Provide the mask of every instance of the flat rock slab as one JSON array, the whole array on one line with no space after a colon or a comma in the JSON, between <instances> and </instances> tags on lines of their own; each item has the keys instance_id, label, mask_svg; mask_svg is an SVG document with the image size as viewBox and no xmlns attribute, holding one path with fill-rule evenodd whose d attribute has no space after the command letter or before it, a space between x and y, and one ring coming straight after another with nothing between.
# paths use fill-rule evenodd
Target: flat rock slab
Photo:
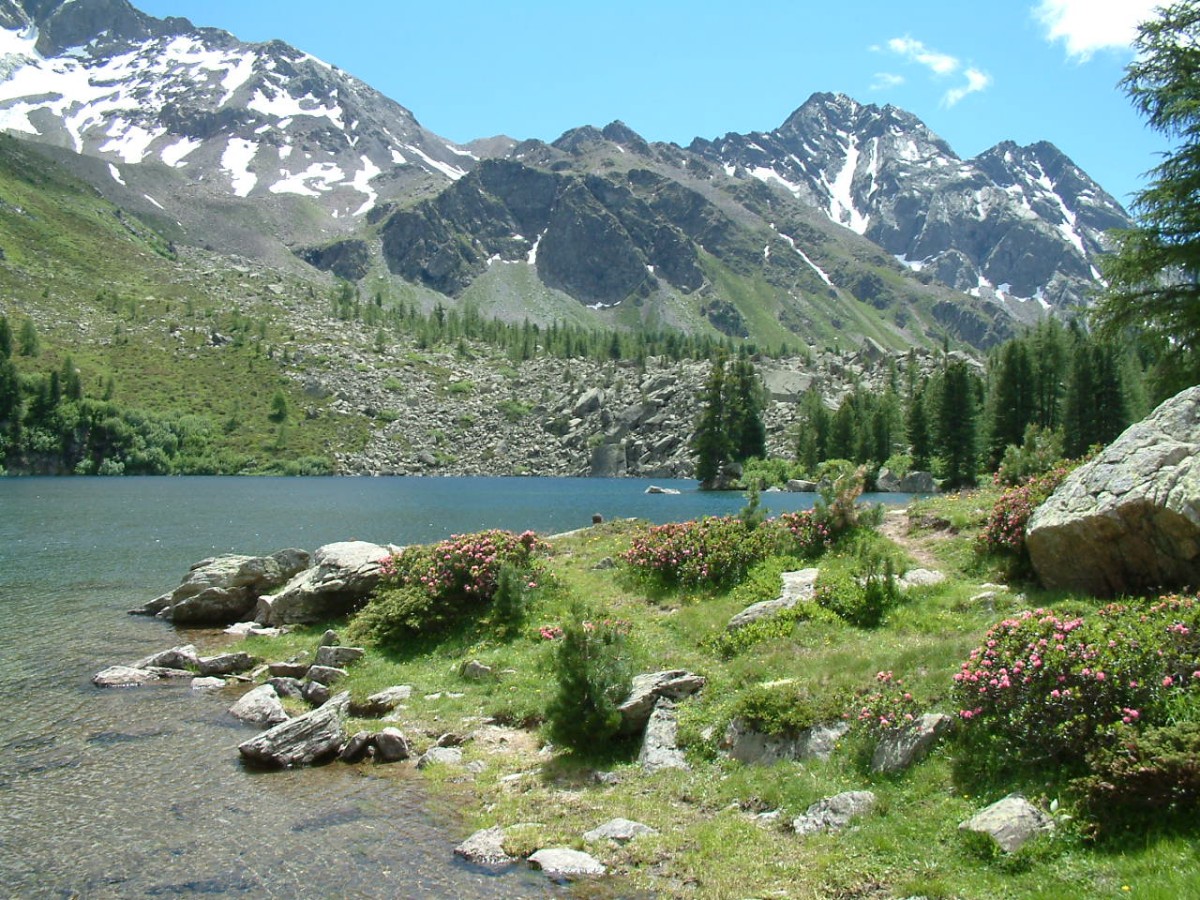
<instances>
[{"instance_id":1,"label":"flat rock slab","mask_svg":"<svg viewBox=\"0 0 1200 900\"><path fill-rule=\"evenodd\" d=\"M230 714L241 721L262 727L269 727L287 721L290 717L283 707L276 689L269 683L254 688L243 695L229 710Z\"/></svg>"},{"instance_id":2,"label":"flat rock slab","mask_svg":"<svg viewBox=\"0 0 1200 900\"><path fill-rule=\"evenodd\" d=\"M606 874L606 867L589 854L568 848L546 848L537 851L527 859L534 868L540 869L552 878L566 878L580 876L597 876Z\"/></svg>"},{"instance_id":3,"label":"flat rock slab","mask_svg":"<svg viewBox=\"0 0 1200 900\"><path fill-rule=\"evenodd\" d=\"M810 806L804 815L795 819L792 825L797 834L804 835L822 832L833 832L843 830L851 821L872 811L876 803L875 793L868 791L851 791L841 793L818 801Z\"/></svg>"},{"instance_id":4,"label":"flat rock slab","mask_svg":"<svg viewBox=\"0 0 1200 900\"><path fill-rule=\"evenodd\" d=\"M642 836L659 834L656 830L642 823L623 818L615 818L583 834L584 841L589 842L607 840L623 844Z\"/></svg>"},{"instance_id":5,"label":"flat rock slab","mask_svg":"<svg viewBox=\"0 0 1200 900\"><path fill-rule=\"evenodd\" d=\"M959 825L959 831L973 832L987 835L1005 852L1014 852L1035 836L1052 831L1055 825L1049 815L1030 803L1019 794L1010 794L979 812Z\"/></svg>"},{"instance_id":6,"label":"flat rock slab","mask_svg":"<svg viewBox=\"0 0 1200 900\"><path fill-rule=\"evenodd\" d=\"M344 721L349 704L349 692L342 692L314 711L282 723L239 745L239 751L245 760L257 764L276 767L289 767L309 765L337 755L347 738Z\"/></svg>"},{"instance_id":7,"label":"flat rock slab","mask_svg":"<svg viewBox=\"0 0 1200 900\"><path fill-rule=\"evenodd\" d=\"M193 691L215 691L223 689L226 685L225 679L213 676L204 676L191 679L190 686Z\"/></svg>"},{"instance_id":8,"label":"flat rock slab","mask_svg":"<svg viewBox=\"0 0 1200 900\"><path fill-rule=\"evenodd\" d=\"M155 667L192 670L199 668L199 657L197 649L193 644L174 647L148 656L132 664L134 668L140 668L144 669Z\"/></svg>"},{"instance_id":9,"label":"flat rock slab","mask_svg":"<svg viewBox=\"0 0 1200 900\"><path fill-rule=\"evenodd\" d=\"M667 768L689 769L684 754L677 746L677 718L674 705L670 700L659 699L646 725L638 761L644 772L651 773Z\"/></svg>"},{"instance_id":10,"label":"flat rock slab","mask_svg":"<svg viewBox=\"0 0 1200 900\"><path fill-rule=\"evenodd\" d=\"M247 671L257 665L257 660L243 651L199 658L198 667L201 675L230 675Z\"/></svg>"},{"instance_id":11,"label":"flat rock slab","mask_svg":"<svg viewBox=\"0 0 1200 900\"><path fill-rule=\"evenodd\" d=\"M503 844L505 829L498 825L476 832L454 848L454 854L473 864L488 866L506 866L516 862L516 858L509 855L505 850Z\"/></svg>"},{"instance_id":12,"label":"flat rock slab","mask_svg":"<svg viewBox=\"0 0 1200 900\"><path fill-rule=\"evenodd\" d=\"M754 622L770 618L801 603L811 600L815 593L815 586L820 570L816 568L805 569L782 573L781 577L782 583L780 595L773 599L753 604L732 617L726 627L729 632L734 632Z\"/></svg>"},{"instance_id":13,"label":"flat rock slab","mask_svg":"<svg viewBox=\"0 0 1200 900\"><path fill-rule=\"evenodd\" d=\"M425 753L418 759L417 768L422 770L434 764L453 765L462 765L462 750L456 747L433 747Z\"/></svg>"},{"instance_id":14,"label":"flat rock slab","mask_svg":"<svg viewBox=\"0 0 1200 900\"><path fill-rule=\"evenodd\" d=\"M897 585L903 591L919 587L935 586L944 582L947 577L944 572L921 568L916 568L908 571L897 579Z\"/></svg>"},{"instance_id":15,"label":"flat rock slab","mask_svg":"<svg viewBox=\"0 0 1200 900\"><path fill-rule=\"evenodd\" d=\"M101 687L120 687L135 686L159 681L162 677L155 672L144 668L120 665L116 665L107 668L95 674L91 680L94 685Z\"/></svg>"},{"instance_id":16,"label":"flat rock slab","mask_svg":"<svg viewBox=\"0 0 1200 900\"><path fill-rule=\"evenodd\" d=\"M337 646L320 646L316 653L315 664L319 666L344 669L349 664L361 660L366 652L361 648Z\"/></svg>"},{"instance_id":17,"label":"flat rock slab","mask_svg":"<svg viewBox=\"0 0 1200 900\"><path fill-rule=\"evenodd\" d=\"M770 765L783 760L798 761L809 759L826 760L832 755L838 740L848 732L850 726L842 721L815 725L796 734L774 735L757 731L741 718L735 718L730 723L718 746L730 757L746 764Z\"/></svg>"},{"instance_id":18,"label":"flat rock slab","mask_svg":"<svg viewBox=\"0 0 1200 900\"><path fill-rule=\"evenodd\" d=\"M635 734L645 727L659 699L679 700L698 692L706 683L705 677L683 670L670 670L653 673L641 674L634 677L629 695L619 708L622 718L622 733Z\"/></svg>"},{"instance_id":19,"label":"flat rock slab","mask_svg":"<svg viewBox=\"0 0 1200 900\"><path fill-rule=\"evenodd\" d=\"M356 716L363 717L379 717L391 712L398 706L411 698L414 689L409 685L395 685L370 696L364 701L351 704L351 713Z\"/></svg>"}]
</instances>

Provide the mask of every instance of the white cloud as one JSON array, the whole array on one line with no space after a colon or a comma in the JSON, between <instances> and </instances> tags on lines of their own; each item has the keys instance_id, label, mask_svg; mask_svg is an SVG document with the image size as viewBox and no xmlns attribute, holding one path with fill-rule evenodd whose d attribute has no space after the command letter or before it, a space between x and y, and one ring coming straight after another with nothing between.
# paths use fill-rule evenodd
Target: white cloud
<instances>
[{"instance_id":1,"label":"white cloud","mask_svg":"<svg viewBox=\"0 0 1200 900\"><path fill-rule=\"evenodd\" d=\"M904 76L892 73L885 72L875 73L873 81L869 88L870 90L875 91L885 90L901 86L906 82Z\"/></svg>"},{"instance_id":2,"label":"white cloud","mask_svg":"<svg viewBox=\"0 0 1200 900\"><path fill-rule=\"evenodd\" d=\"M942 103L947 107L952 107L970 94L984 90L993 83L991 76L973 67L968 67L964 73L967 79L967 84L947 91L943 98Z\"/></svg>"},{"instance_id":3,"label":"white cloud","mask_svg":"<svg viewBox=\"0 0 1200 900\"><path fill-rule=\"evenodd\" d=\"M1069 58L1085 62L1099 51L1113 49L1118 50L1130 47L1135 37L1138 24L1154 17L1154 10L1167 0L1041 0L1031 11L1045 29L1045 37L1049 42L1063 41Z\"/></svg>"},{"instance_id":4,"label":"white cloud","mask_svg":"<svg viewBox=\"0 0 1200 900\"><path fill-rule=\"evenodd\" d=\"M906 36L902 38L893 38L889 40L887 45L889 49L911 61L927 67L936 75L946 75L954 73L960 66L959 60L955 57L929 49L920 41Z\"/></svg>"}]
</instances>

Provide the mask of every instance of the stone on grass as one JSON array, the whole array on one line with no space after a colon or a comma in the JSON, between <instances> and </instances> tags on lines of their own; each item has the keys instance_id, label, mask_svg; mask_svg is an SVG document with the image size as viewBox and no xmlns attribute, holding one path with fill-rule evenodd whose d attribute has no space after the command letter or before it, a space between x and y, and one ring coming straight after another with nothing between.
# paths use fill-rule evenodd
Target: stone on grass
<instances>
[{"instance_id":1,"label":"stone on grass","mask_svg":"<svg viewBox=\"0 0 1200 900\"><path fill-rule=\"evenodd\" d=\"M871 763L871 771L883 773L893 773L910 767L925 756L942 736L952 729L956 722L952 716L938 713L926 713L916 719L910 726L885 732L876 746Z\"/></svg>"},{"instance_id":2,"label":"stone on grass","mask_svg":"<svg viewBox=\"0 0 1200 900\"><path fill-rule=\"evenodd\" d=\"M774 735L758 731L738 716L730 722L718 746L730 757L746 764L770 765L783 760L798 761L809 759L826 760L833 754L837 741L849 731L849 725L841 721L815 725L795 734Z\"/></svg>"},{"instance_id":3,"label":"stone on grass","mask_svg":"<svg viewBox=\"0 0 1200 900\"><path fill-rule=\"evenodd\" d=\"M659 834L656 830L642 823L623 818L615 818L583 834L584 842L590 842L602 840L609 840L622 844L644 835L654 835Z\"/></svg>"},{"instance_id":4,"label":"stone on grass","mask_svg":"<svg viewBox=\"0 0 1200 900\"><path fill-rule=\"evenodd\" d=\"M433 747L420 756L417 762L417 768L422 770L436 764L449 765L460 765L462 761L462 750L455 747Z\"/></svg>"},{"instance_id":5,"label":"stone on grass","mask_svg":"<svg viewBox=\"0 0 1200 900\"><path fill-rule=\"evenodd\" d=\"M365 651L361 648L337 646L320 646L316 653L315 664L319 666L344 669L348 664L358 661L364 657Z\"/></svg>"},{"instance_id":6,"label":"stone on grass","mask_svg":"<svg viewBox=\"0 0 1200 900\"><path fill-rule=\"evenodd\" d=\"M411 685L399 685L390 687L370 696L363 702L352 704L351 711L353 715L361 717L377 717L382 716L392 711L400 704L410 699L413 691Z\"/></svg>"},{"instance_id":7,"label":"stone on grass","mask_svg":"<svg viewBox=\"0 0 1200 900\"><path fill-rule=\"evenodd\" d=\"M313 706L320 706L326 703L332 695L332 691L329 686L317 681L309 681L303 683L301 690L301 695L303 699Z\"/></svg>"},{"instance_id":8,"label":"stone on grass","mask_svg":"<svg viewBox=\"0 0 1200 900\"><path fill-rule=\"evenodd\" d=\"M296 678L288 677L271 677L266 683L272 687L280 698L303 699L304 695L303 690L305 684Z\"/></svg>"},{"instance_id":9,"label":"stone on grass","mask_svg":"<svg viewBox=\"0 0 1200 900\"><path fill-rule=\"evenodd\" d=\"M297 679L301 679L305 677L311 667L310 663L295 661L284 661L280 662L272 662L268 664L268 671L272 677L283 677Z\"/></svg>"},{"instance_id":10,"label":"stone on grass","mask_svg":"<svg viewBox=\"0 0 1200 900\"><path fill-rule=\"evenodd\" d=\"M626 734L636 734L644 728L650 717L659 698L678 700L695 693L705 686L706 678L684 670L670 670L655 673L641 674L634 677L629 695L619 708L622 718L621 731Z\"/></svg>"},{"instance_id":11,"label":"stone on grass","mask_svg":"<svg viewBox=\"0 0 1200 900\"><path fill-rule=\"evenodd\" d=\"M290 718L280 702L280 698L273 685L265 684L254 688L243 695L229 710L229 714L242 721L264 727L270 727L286 721Z\"/></svg>"},{"instance_id":12,"label":"stone on grass","mask_svg":"<svg viewBox=\"0 0 1200 900\"><path fill-rule=\"evenodd\" d=\"M475 832L454 849L454 854L473 864L488 866L505 866L513 863L517 860L506 852L503 845L505 830L502 826L495 826Z\"/></svg>"},{"instance_id":13,"label":"stone on grass","mask_svg":"<svg viewBox=\"0 0 1200 900\"><path fill-rule=\"evenodd\" d=\"M347 741L344 719L349 705L349 692L342 692L312 712L286 721L240 744L238 749L244 759L249 762L272 767L291 767L308 765L322 761L336 755Z\"/></svg>"},{"instance_id":14,"label":"stone on grass","mask_svg":"<svg viewBox=\"0 0 1200 900\"><path fill-rule=\"evenodd\" d=\"M959 826L960 831L984 834L991 838L1002 850L1009 853L1014 852L1035 836L1052 831L1055 825L1049 815L1029 802L1022 795L1013 793L980 811Z\"/></svg>"},{"instance_id":15,"label":"stone on grass","mask_svg":"<svg viewBox=\"0 0 1200 900\"><path fill-rule=\"evenodd\" d=\"M317 682L328 686L333 685L348 677L348 671L341 668L326 666L315 665L310 667L306 677L311 682Z\"/></svg>"},{"instance_id":16,"label":"stone on grass","mask_svg":"<svg viewBox=\"0 0 1200 900\"><path fill-rule=\"evenodd\" d=\"M465 680L477 682L483 682L496 680L497 676L493 668L477 660L472 660L463 664L460 670L460 674Z\"/></svg>"},{"instance_id":17,"label":"stone on grass","mask_svg":"<svg viewBox=\"0 0 1200 900\"><path fill-rule=\"evenodd\" d=\"M913 588L935 586L945 581L947 577L944 572L921 568L916 568L908 571L896 579L898 587L904 592Z\"/></svg>"},{"instance_id":18,"label":"stone on grass","mask_svg":"<svg viewBox=\"0 0 1200 900\"><path fill-rule=\"evenodd\" d=\"M819 571L816 567L787 572L781 574L782 583L780 595L773 599L753 604L732 617L726 627L729 632L734 632L754 622L773 617L786 610L791 609L801 602L812 600Z\"/></svg>"},{"instance_id":19,"label":"stone on grass","mask_svg":"<svg viewBox=\"0 0 1200 900\"><path fill-rule=\"evenodd\" d=\"M534 868L540 869L552 878L567 878L577 876L597 876L606 874L606 867L589 854L566 848L544 848L534 853L527 859Z\"/></svg>"},{"instance_id":20,"label":"stone on grass","mask_svg":"<svg viewBox=\"0 0 1200 900\"><path fill-rule=\"evenodd\" d=\"M832 832L843 830L852 820L868 813L874 808L876 801L875 793L868 791L849 791L819 800L808 808L804 815L795 819L792 825L797 834L806 835L825 831Z\"/></svg>"},{"instance_id":21,"label":"stone on grass","mask_svg":"<svg viewBox=\"0 0 1200 900\"><path fill-rule=\"evenodd\" d=\"M666 768L689 769L683 753L677 746L677 718L674 704L665 699L659 699L646 725L638 761L644 771L650 773Z\"/></svg>"},{"instance_id":22,"label":"stone on grass","mask_svg":"<svg viewBox=\"0 0 1200 900\"><path fill-rule=\"evenodd\" d=\"M396 762L409 759L411 755L411 747L402 732L395 728L388 727L375 734L373 742L376 750L376 761L386 763Z\"/></svg>"}]
</instances>

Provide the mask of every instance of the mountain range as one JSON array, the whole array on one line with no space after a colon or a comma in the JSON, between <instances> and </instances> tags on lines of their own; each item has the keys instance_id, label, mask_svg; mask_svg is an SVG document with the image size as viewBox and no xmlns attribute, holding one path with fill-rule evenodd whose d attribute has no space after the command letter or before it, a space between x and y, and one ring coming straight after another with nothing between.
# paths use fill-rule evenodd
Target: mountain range
<instances>
[{"instance_id":1,"label":"mountain range","mask_svg":"<svg viewBox=\"0 0 1200 900\"><path fill-rule=\"evenodd\" d=\"M814 94L775 131L694 140L688 147L646 141L621 123L573 129L551 143L496 137L458 146L423 128L410 111L343 71L279 41L251 44L180 18L155 19L122 0L0 0L0 128L41 146L106 197L175 241L286 267L298 261L389 297L410 297L422 305L469 302L504 318L711 330L766 343L821 344L869 337L894 348L949 339L983 348L1049 311L1069 312L1095 288L1106 230L1129 224L1119 204L1051 144L1002 144L965 161L912 114L834 94Z\"/></svg>"}]
</instances>

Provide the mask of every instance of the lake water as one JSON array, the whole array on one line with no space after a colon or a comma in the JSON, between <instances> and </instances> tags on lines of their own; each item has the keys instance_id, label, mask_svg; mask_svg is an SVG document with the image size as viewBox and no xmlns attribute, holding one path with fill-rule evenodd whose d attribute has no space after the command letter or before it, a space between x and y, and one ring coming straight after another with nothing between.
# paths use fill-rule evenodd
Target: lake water
<instances>
[{"instance_id":1,"label":"lake water","mask_svg":"<svg viewBox=\"0 0 1200 900\"><path fill-rule=\"evenodd\" d=\"M677 496L644 494L648 481L484 478L410 479L74 478L66 479L0 479L0 872L0 894L16 897L172 897L197 895L296 898L358 897L373 898L547 897L561 892L539 875L518 870L498 877L454 862L452 848L463 836L451 810L436 810L410 767L334 767L260 774L241 767L235 746L254 732L228 717L229 697L193 692L183 685L103 691L90 685L90 675L110 664L126 662L190 639L160 621L126 615L126 611L175 586L195 561L222 552L257 554L351 539L408 544L491 527L554 533L586 526L595 513L665 522L737 511L745 503L742 494L702 494L692 482L654 482L683 492ZM764 494L763 503L772 513L810 507L812 495Z\"/></svg>"}]
</instances>

